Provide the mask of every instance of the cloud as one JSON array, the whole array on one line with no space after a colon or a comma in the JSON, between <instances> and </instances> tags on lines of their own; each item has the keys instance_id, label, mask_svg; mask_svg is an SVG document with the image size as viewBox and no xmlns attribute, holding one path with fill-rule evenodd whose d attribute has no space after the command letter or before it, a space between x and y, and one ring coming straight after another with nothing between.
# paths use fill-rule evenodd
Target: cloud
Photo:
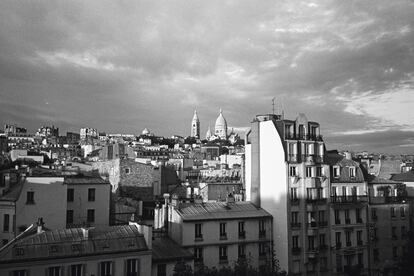
<instances>
[{"instance_id":1,"label":"cloud","mask_svg":"<svg viewBox=\"0 0 414 276\"><path fill-rule=\"evenodd\" d=\"M140 132L145 126L162 135L188 134L194 107L198 107L203 133L215 121L219 108L223 108L229 125L248 126L254 115L272 111L271 99L276 96L278 112L283 108L288 118L295 118L298 112L305 112L310 120L319 121L326 137L336 137L339 133L349 138L348 144L354 144L352 139L382 130L398 131L414 129L413 112L409 107L412 102L414 65L414 35L413 28L414 6L411 1L380 1L375 5L361 1L320 1L313 3L301 1L149 1L113 2L109 1L31 2L0 2L0 96L4 101L0 114L4 121L17 120L14 103L31 109L32 114L22 112L17 118L22 124L39 125L51 118L60 118L58 122L71 127L89 125L108 132ZM360 145L369 147L373 144L367 139Z\"/></svg>"}]
</instances>

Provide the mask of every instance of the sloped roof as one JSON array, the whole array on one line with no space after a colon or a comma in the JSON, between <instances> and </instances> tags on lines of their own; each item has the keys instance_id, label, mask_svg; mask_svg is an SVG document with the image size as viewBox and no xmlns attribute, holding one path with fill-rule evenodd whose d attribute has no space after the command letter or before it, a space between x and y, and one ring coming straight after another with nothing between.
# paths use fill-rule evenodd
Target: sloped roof
<instances>
[{"instance_id":1,"label":"sloped roof","mask_svg":"<svg viewBox=\"0 0 414 276\"><path fill-rule=\"evenodd\" d=\"M154 262L172 261L177 260L185 259L189 259L193 258L193 254L189 251L184 249L168 237L163 237L161 238L157 238L153 240L152 247L152 258Z\"/></svg>"},{"instance_id":2,"label":"sloped roof","mask_svg":"<svg viewBox=\"0 0 414 276\"><path fill-rule=\"evenodd\" d=\"M263 209L259 207L256 207L253 203L249 202L236 202L232 203L220 202L208 202L206 203L181 203L179 209L177 209L178 214L182 217L184 221L212 220L221 219L231 219L250 218L271 217L271 215Z\"/></svg>"},{"instance_id":3,"label":"sloped roof","mask_svg":"<svg viewBox=\"0 0 414 276\"><path fill-rule=\"evenodd\" d=\"M368 178L368 182L371 184L401 184L401 182L396 181L388 179L381 178L377 176L370 175Z\"/></svg>"},{"instance_id":4,"label":"sloped roof","mask_svg":"<svg viewBox=\"0 0 414 276\"><path fill-rule=\"evenodd\" d=\"M414 170L409 171L404 173L395 174L391 176L391 180L397 181L410 182L414 182Z\"/></svg>"},{"instance_id":5,"label":"sloped roof","mask_svg":"<svg viewBox=\"0 0 414 276\"><path fill-rule=\"evenodd\" d=\"M148 250L144 236L138 232L137 226L131 225L124 225L122 226L116 226L101 228L89 229L88 238L84 237L82 228L65 229L41 232L18 240L13 244L3 249L0 253L0 262L20 262L32 260L75 257L89 255L96 255L112 253L130 252L143 251ZM16 253L20 250L20 254Z\"/></svg>"},{"instance_id":6,"label":"sloped roof","mask_svg":"<svg viewBox=\"0 0 414 276\"><path fill-rule=\"evenodd\" d=\"M2 196L0 196L0 201L17 201L19 197L23 187L24 182L23 181L19 181L19 182L13 185L9 191Z\"/></svg>"},{"instance_id":7,"label":"sloped roof","mask_svg":"<svg viewBox=\"0 0 414 276\"><path fill-rule=\"evenodd\" d=\"M89 176L71 176L69 177L65 177L64 184L74 184L78 185L81 184L97 184L110 185L110 182L99 177Z\"/></svg>"},{"instance_id":8,"label":"sloped roof","mask_svg":"<svg viewBox=\"0 0 414 276\"><path fill-rule=\"evenodd\" d=\"M377 175L381 178L390 179L393 174L397 174L401 172L401 161L399 160L381 160L380 165L379 174Z\"/></svg>"}]
</instances>

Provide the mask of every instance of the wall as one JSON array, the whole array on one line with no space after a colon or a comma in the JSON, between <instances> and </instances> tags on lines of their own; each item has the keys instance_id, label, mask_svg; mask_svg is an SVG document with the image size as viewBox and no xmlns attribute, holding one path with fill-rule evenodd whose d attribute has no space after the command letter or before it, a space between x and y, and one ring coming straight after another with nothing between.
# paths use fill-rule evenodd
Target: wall
<instances>
[{"instance_id":1,"label":"wall","mask_svg":"<svg viewBox=\"0 0 414 276\"><path fill-rule=\"evenodd\" d=\"M64 177L27 177L22 189L19 197L16 203L16 220L17 232L19 226L24 225L28 226L37 222L38 218L42 216L46 228L53 229L65 228L66 224L66 203L65 205L67 195L66 192L66 187L63 183ZM26 204L27 194L28 191L34 191L34 204Z\"/></svg>"},{"instance_id":2,"label":"wall","mask_svg":"<svg viewBox=\"0 0 414 276\"><path fill-rule=\"evenodd\" d=\"M288 175L283 144L277 131L273 121L260 122L259 135L259 140L260 146L259 150L260 174L260 197L261 207L273 216L273 230L274 248L282 270L288 271L288 254L289 250L288 241L288 213L287 206L288 194L287 175Z\"/></svg>"}]
</instances>

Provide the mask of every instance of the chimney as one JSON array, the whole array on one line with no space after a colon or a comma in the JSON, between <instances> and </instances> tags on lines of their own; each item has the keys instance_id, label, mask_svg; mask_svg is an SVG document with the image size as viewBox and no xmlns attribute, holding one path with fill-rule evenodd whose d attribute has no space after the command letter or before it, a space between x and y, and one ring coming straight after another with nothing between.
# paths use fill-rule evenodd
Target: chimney
<instances>
[{"instance_id":1,"label":"chimney","mask_svg":"<svg viewBox=\"0 0 414 276\"><path fill-rule=\"evenodd\" d=\"M170 195L167 193L166 193L162 196L164 196L165 202L163 206L162 205L163 211L162 210L163 218L163 225L165 228L167 234L168 232L168 225L169 207L169 201Z\"/></svg>"},{"instance_id":2,"label":"chimney","mask_svg":"<svg viewBox=\"0 0 414 276\"><path fill-rule=\"evenodd\" d=\"M43 219L41 216L39 219L38 217L37 226L37 232L38 234L44 232L43 227L44 224Z\"/></svg>"},{"instance_id":3,"label":"chimney","mask_svg":"<svg viewBox=\"0 0 414 276\"><path fill-rule=\"evenodd\" d=\"M229 193L226 198L226 202L227 204L231 203L235 203L235 199L232 193Z\"/></svg>"},{"instance_id":4,"label":"chimney","mask_svg":"<svg viewBox=\"0 0 414 276\"><path fill-rule=\"evenodd\" d=\"M347 151L343 153L345 153L345 158L349 160L352 160L352 153L351 153Z\"/></svg>"}]
</instances>

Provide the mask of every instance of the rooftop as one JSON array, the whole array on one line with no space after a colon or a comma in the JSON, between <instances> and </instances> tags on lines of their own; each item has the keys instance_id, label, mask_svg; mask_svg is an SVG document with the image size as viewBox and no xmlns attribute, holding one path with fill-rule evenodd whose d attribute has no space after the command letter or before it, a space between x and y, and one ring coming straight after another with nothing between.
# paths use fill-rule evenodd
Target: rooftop
<instances>
[{"instance_id":1,"label":"rooftop","mask_svg":"<svg viewBox=\"0 0 414 276\"><path fill-rule=\"evenodd\" d=\"M180 207L177 211L184 221L214 220L221 219L229 219L252 218L257 218L266 217L271 218L271 215L263 209L259 207L256 207L253 203L249 202L236 202L232 203L220 202L208 202L206 203L181 203Z\"/></svg>"},{"instance_id":2,"label":"rooftop","mask_svg":"<svg viewBox=\"0 0 414 276\"><path fill-rule=\"evenodd\" d=\"M47 231L30 235L17 240L5 247L0 251L0 263L5 262L16 262L32 260L61 258L74 257L88 255L96 255L114 253L143 251L148 250L144 236L140 233L135 225L125 225L121 226L116 226L101 228L92 228L88 230L88 237L85 237L83 228L77 228Z\"/></svg>"},{"instance_id":3,"label":"rooftop","mask_svg":"<svg viewBox=\"0 0 414 276\"><path fill-rule=\"evenodd\" d=\"M410 182L414 182L414 170L412 170L404 173L394 174L391 176L391 180L397 181Z\"/></svg>"},{"instance_id":4,"label":"rooftop","mask_svg":"<svg viewBox=\"0 0 414 276\"><path fill-rule=\"evenodd\" d=\"M189 259L193 258L193 254L187 250L184 249L168 237L163 237L161 238L154 238L152 245L152 258L154 262L163 262L172 260Z\"/></svg>"}]
</instances>

